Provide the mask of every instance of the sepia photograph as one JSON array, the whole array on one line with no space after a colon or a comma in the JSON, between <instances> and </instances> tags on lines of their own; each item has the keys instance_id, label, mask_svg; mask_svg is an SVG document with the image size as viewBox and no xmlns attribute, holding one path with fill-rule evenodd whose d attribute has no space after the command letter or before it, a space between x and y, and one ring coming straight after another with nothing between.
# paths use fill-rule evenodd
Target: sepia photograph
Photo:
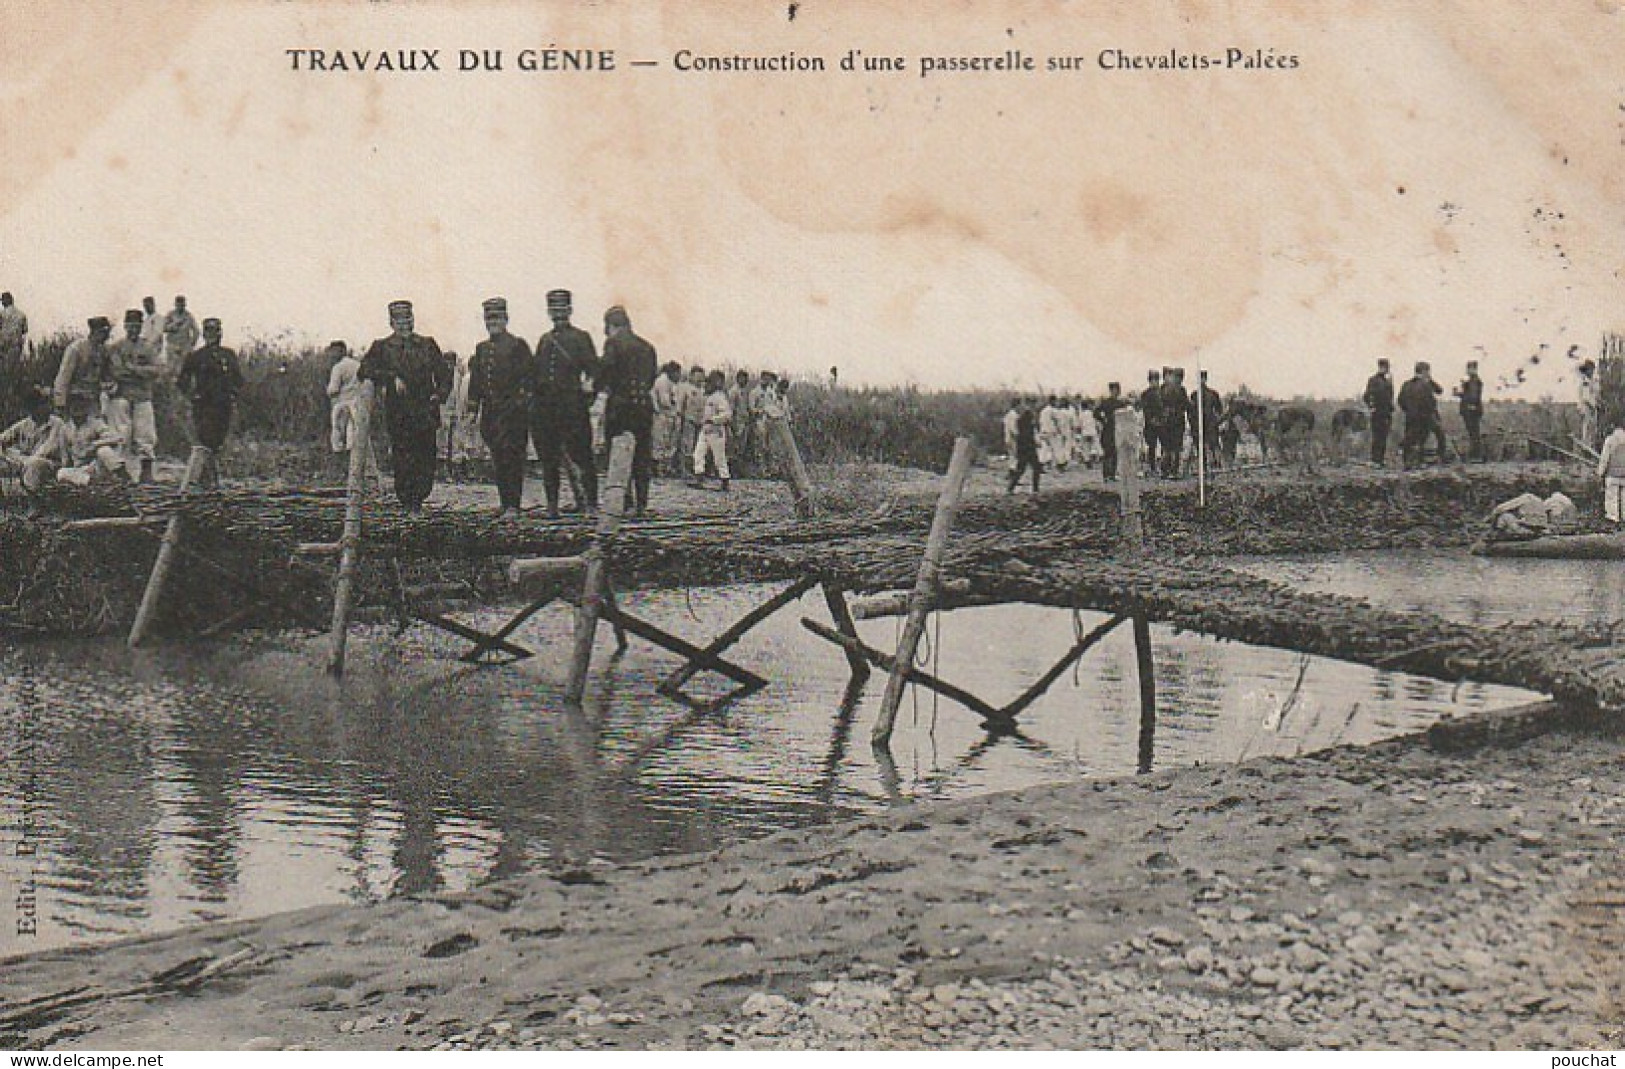
<instances>
[{"instance_id":1,"label":"sepia photograph","mask_svg":"<svg viewBox=\"0 0 1625 1069\"><path fill-rule=\"evenodd\" d=\"M1618 1051L1625 1046L1625 10L1623 0L864 0L0 0L0 1051L1166 1051Z\"/></svg>"}]
</instances>

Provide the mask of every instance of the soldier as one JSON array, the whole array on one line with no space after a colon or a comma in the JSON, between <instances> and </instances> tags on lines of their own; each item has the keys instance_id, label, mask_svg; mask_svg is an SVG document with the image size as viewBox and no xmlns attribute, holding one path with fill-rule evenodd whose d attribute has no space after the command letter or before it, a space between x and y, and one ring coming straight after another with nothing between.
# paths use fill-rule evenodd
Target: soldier
<instances>
[{"instance_id":1,"label":"soldier","mask_svg":"<svg viewBox=\"0 0 1625 1069\"><path fill-rule=\"evenodd\" d=\"M606 339L599 385L606 395L606 435L612 444L619 434L631 432L636 440L633 465L632 503L638 516L646 515L653 470L652 438L654 413L651 392L655 382L658 359L655 348L632 331L629 318L623 307L616 306L607 310L604 318Z\"/></svg>"},{"instance_id":2,"label":"soldier","mask_svg":"<svg viewBox=\"0 0 1625 1069\"><path fill-rule=\"evenodd\" d=\"M669 474L678 450L679 426L677 392L682 368L676 361L670 361L665 364L651 389L651 399L654 413L653 422L653 458L656 465L663 473Z\"/></svg>"},{"instance_id":3,"label":"soldier","mask_svg":"<svg viewBox=\"0 0 1625 1069\"><path fill-rule=\"evenodd\" d=\"M53 387L53 403L59 414L68 413L71 399L77 397L88 398L99 411L102 403L103 384L107 377L107 356L106 345L112 328L108 318L98 316L88 319L88 336L70 343L64 352Z\"/></svg>"},{"instance_id":4,"label":"soldier","mask_svg":"<svg viewBox=\"0 0 1625 1069\"><path fill-rule=\"evenodd\" d=\"M326 356L332 363L326 391L330 404L330 445L336 471L341 476L348 471L348 454L357 444L355 437L355 407L360 397L360 384L358 376L360 361L355 358L343 340L332 340L326 350Z\"/></svg>"},{"instance_id":5,"label":"soldier","mask_svg":"<svg viewBox=\"0 0 1625 1069\"><path fill-rule=\"evenodd\" d=\"M1147 386L1140 396L1139 403L1143 425L1142 432L1146 459L1143 475L1154 476L1159 472L1158 451L1162 436L1161 376L1157 370L1150 370L1147 377Z\"/></svg>"},{"instance_id":6,"label":"soldier","mask_svg":"<svg viewBox=\"0 0 1625 1069\"><path fill-rule=\"evenodd\" d=\"M1007 435L1013 446L1014 464L1007 477L1007 493L1012 495L1024 472L1031 471L1032 490L1035 495L1039 492L1042 465L1039 455L1036 405L1034 401L1023 398L1016 401L1012 410L1013 420L1007 419Z\"/></svg>"},{"instance_id":7,"label":"soldier","mask_svg":"<svg viewBox=\"0 0 1625 1069\"><path fill-rule=\"evenodd\" d=\"M754 444L751 433L752 415L750 404L752 389L749 372L745 370L738 370L734 378L734 385L727 391L732 413L732 423L730 427L731 461L735 475L742 476L754 473Z\"/></svg>"},{"instance_id":8,"label":"soldier","mask_svg":"<svg viewBox=\"0 0 1625 1069\"><path fill-rule=\"evenodd\" d=\"M1170 479L1181 476L1181 465L1190 404L1183 388L1183 368L1164 368L1162 387L1159 392L1160 404L1162 477Z\"/></svg>"},{"instance_id":9,"label":"soldier","mask_svg":"<svg viewBox=\"0 0 1625 1069\"><path fill-rule=\"evenodd\" d=\"M537 366L528 343L508 332L509 316L506 298L496 297L482 302L483 318L489 337L478 344L469 365L467 403L477 408L481 434L491 455L499 499L499 517L516 518L521 507L531 410L536 391Z\"/></svg>"},{"instance_id":10,"label":"soldier","mask_svg":"<svg viewBox=\"0 0 1625 1069\"><path fill-rule=\"evenodd\" d=\"M1484 409L1482 396L1483 383L1478 374L1478 362L1474 360L1466 364L1466 377L1456 389L1455 394L1459 400L1459 411L1469 437L1469 458L1477 463L1485 460L1481 432L1481 428Z\"/></svg>"},{"instance_id":11,"label":"soldier","mask_svg":"<svg viewBox=\"0 0 1625 1069\"><path fill-rule=\"evenodd\" d=\"M576 504L591 513L597 508L597 475L592 453L592 434L589 410L591 395L583 393L583 379L591 380L598 371L598 355L588 333L570 324L572 297L568 290L551 290L546 297L549 315L555 326L538 341L535 356L539 371L531 418L531 432L541 464L549 517L558 517L561 457L579 468L584 492Z\"/></svg>"},{"instance_id":12,"label":"soldier","mask_svg":"<svg viewBox=\"0 0 1625 1069\"><path fill-rule=\"evenodd\" d=\"M435 485L436 443L442 401L449 395L452 383L442 352L433 338L416 334L413 307L410 301L398 300L388 305L392 334L372 342L357 372L358 380L373 382L384 399L397 498L410 513L419 511ZM363 444L352 442L352 449Z\"/></svg>"},{"instance_id":13,"label":"soldier","mask_svg":"<svg viewBox=\"0 0 1625 1069\"><path fill-rule=\"evenodd\" d=\"M1371 462L1378 467L1385 466L1387 445L1393 417L1395 397L1389 362L1386 358L1378 359L1377 371L1368 381L1362 398L1369 410L1369 421L1371 440Z\"/></svg>"},{"instance_id":14,"label":"soldier","mask_svg":"<svg viewBox=\"0 0 1625 1069\"><path fill-rule=\"evenodd\" d=\"M159 358L161 366L165 361L163 329L166 317L156 312L156 299L150 295L143 298L142 303L143 320L141 339ZM180 354L183 357L190 354Z\"/></svg>"},{"instance_id":15,"label":"soldier","mask_svg":"<svg viewBox=\"0 0 1625 1069\"><path fill-rule=\"evenodd\" d=\"M164 317L163 330L165 349L165 358L172 363L178 363L194 349L199 336L199 328L196 320L187 309L187 298L177 294L173 309Z\"/></svg>"},{"instance_id":16,"label":"soldier","mask_svg":"<svg viewBox=\"0 0 1625 1069\"><path fill-rule=\"evenodd\" d=\"M143 318L140 309L130 309L125 314L126 336L112 343L107 349L108 373L112 387L107 405L106 418L113 431L122 437L126 463L139 461L139 481L144 484L152 483L156 442L156 424L152 390L159 372L158 355L140 340ZM138 474L133 468L130 473L133 479Z\"/></svg>"},{"instance_id":17,"label":"soldier","mask_svg":"<svg viewBox=\"0 0 1625 1069\"><path fill-rule=\"evenodd\" d=\"M1117 412L1128 405L1122 397L1120 383L1111 381L1108 385L1108 396L1096 404L1095 410L1098 415L1102 453L1102 473L1105 482L1116 482L1118 467L1117 427Z\"/></svg>"},{"instance_id":18,"label":"soldier","mask_svg":"<svg viewBox=\"0 0 1625 1069\"><path fill-rule=\"evenodd\" d=\"M1415 376L1404 384L1399 393L1398 406L1406 417L1402 440L1403 463L1407 470L1420 463L1425 440L1439 422L1437 396L1442 389L1430 379L1430 365L1426 362L1418 362L1415 368ZM1440 460L1445 459L1441 450Z\"/></svg>"},{"instance_id":19,"label":"soldier","mask_svg":"<svg viewBox=\"0 0 1625 1069\"><path fill-rule=\"evenodd\" d=\"M13 295L9 292L0 293L0 366L13 370L23 357L27 342L28 324L26 315L15 305Z\"/></svg>"},{"instance_id":20,"label":"soldier","mask_svg":"<svg viewBox=\"0 0 1625 1069\"><path fill-rule=\"evenodd\" d=\"M202 326L204 345L186 356L176 382L177 392L189 399L195 436L198 443L209 450L200 480L205 487L218 485L218 455L227 437L237 398L244 385L236 352L221 345L221 321L216 318L204 318Z\"/></svg>"},{"instance_id":21,"label":"soldier","mask_svg":"<svg viewBox=\"0 0 1625 1069\"><path fill-rule=\"evenodd\" d=\"M678 434L676 465L678 475L689 462L697 445L704 415L706 373L702 366L695 365L690 368L687 379L679 383L676 392L676 403Z\"/></svg>"}]
</instances>

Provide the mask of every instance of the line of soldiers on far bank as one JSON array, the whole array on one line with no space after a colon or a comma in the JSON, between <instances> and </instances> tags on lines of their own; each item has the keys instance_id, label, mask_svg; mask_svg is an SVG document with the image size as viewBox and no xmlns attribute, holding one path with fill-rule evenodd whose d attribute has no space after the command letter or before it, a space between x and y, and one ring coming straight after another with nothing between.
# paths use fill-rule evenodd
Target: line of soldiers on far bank
<instances>
[{"instance_id":1,"label":"line of soldiers on far bank","mask_svg":"<svg viewBox=\"0 0 1625 1069\"><path fill-rule=\"evenodd\" d=\"M1310 408L1287 405L1273 412L1242 390L1225 399L1208 383L1208 372L1200 371L1198 386L1186 393L1184 368L1149 370L1144 390L1124 397L1120 383L1110 382L1105 399L1015 397L1002 423L1010 468L1006 490L1011 492L1029 472L1035 492L1045 468L1064 470L1073 459L1091 463L1093 442L1098 442L1102 473L1107 483L1117 479L1120 448L1135 448L1143 476L1174 480L1192 474L1199 451L1208 471L1267 461L1272 446L1308 450L1316 416ZM1435 439L1440 461L1450 456L1438 405L1444 388L1432 379L1430 363L1418 362L1413 377L1396 391L1388 359L1381 359L1362 396L1366 411L1344 410L1333 415L1333 434L1368 433L1372 464L1385 467L1395 411L1404 415L1401 443L1403 465L1408 469L1421 464L1428 439ZM1467 362L1464 380L1453 390L1469 440L1467 459L1486 460L1483 438L1483 385L1476 360ZM1582 412L1587 377L1582 367Z\"/></svg>"}]
</instances>

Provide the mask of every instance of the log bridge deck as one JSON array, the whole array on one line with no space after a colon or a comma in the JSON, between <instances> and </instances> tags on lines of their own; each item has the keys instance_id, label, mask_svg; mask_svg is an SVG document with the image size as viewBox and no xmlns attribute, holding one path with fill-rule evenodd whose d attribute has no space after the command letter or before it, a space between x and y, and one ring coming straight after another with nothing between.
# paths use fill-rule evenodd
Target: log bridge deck
<instances>
[{"instance_id":1,"label":"log bridge deck","mask_svg":"<svg viewBox=\"0 0 1625 1069\"><path fill-rule=\"evenodd\" d=\"M475 643L474 656L529 654L512 637L524 618L551 599L587 603L557 581L499 633L478 632L429 604L436 586L409 587L401 575L515 558L562 558L559 574L598 553L606 576L595 614L613 625L624 644L627 630L683 656L670 693L703 669L723 672L748 691L768 681L723 659L722 652L757 622L819 585L825 587L834 628L806 620L808 629L844 646L856 677L872 666L938 688L997 727L1012 725L1023 701L996 708L913 668L902 652L891 658L860 643L846 615L845 595L910 589L916 593L858 607L875 616L1016 601L1109 614L1110 623L1155 621L1213 637L1287 649L1430 678L1515 686L1611 714L1625 708L1625 673L1616 667L1614 629L1542 623L1479 627L1430 614L1383 609L1358 598L1308 592L1253 576L1199 555L1159 552L1155 531L1146 532L1144 546L1124 546L1116 494L1083 490L1013 498L974 498L956 513L929 586L922 587L921 554L938 511L926 502L902 503L878 515L761 516L751 514L590 524L582 520L501 519L451 507L408 516L380 497L367 500L362 560L374 570L375 596L396 608L403 626L412 618L454 631ZM205 629L212 634L243 622L256 604L278 622L326 627L325 611L296 596L300 588L331 591L332 572L314 562L343 542L346 500L343 492L143 491L127 493L139 516L67 525L77 538L95 538L137 529L157 533L176 514L184 517L189 542L180 551L199 563L192 582L171 586L170 598L184 601L199 582L235 589L232 616ZM610 577L623 586L714 585L743 582L784 582L791 585L708 645L679 639L639 620L615 603ZM1073 663L1099 635L1083 636L1065 664ZM606 501L619 494L612 471Z\"/></svg>"}]
</instances>

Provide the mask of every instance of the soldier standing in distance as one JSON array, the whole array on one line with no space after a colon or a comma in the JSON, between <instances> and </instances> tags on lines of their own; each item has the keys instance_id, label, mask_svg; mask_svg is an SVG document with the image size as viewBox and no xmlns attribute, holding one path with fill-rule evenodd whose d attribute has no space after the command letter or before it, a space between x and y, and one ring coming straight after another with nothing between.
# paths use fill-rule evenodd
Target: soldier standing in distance
<instances>
[{"instance_id":1,"label":"soldier standing in distance","mask_svg":"<svg viewBox=\"0 0 1625 1069\"><path fill-rule=\"evenodd\" d=\"M112 390L106 406L105 419L122 438L126 463L139 461L139 468L130 472L144 485L153 481L157 439L155 411L153 401L155 383L159 371L157 354L140 340L143 317L139 309L130 309L125 314L126 336L107 347L108 376L112 381Z\"/></svg>"},{"instance_id":2,"label":"soldier standing in distance","mask_svg":"<svg viewBox=\"0 0 1625 1069\"><path fill-rule=\"evenodd\" d=\"M222 331L219 318L204 318L201 331L205 344L186 356L176 381L177 391L189 400L196 442L209 450L205 468L199 475L202 486L218 486L218 457L228 433L237 398L244 385L236 353L221 345Z\"/></svg>"},{"instance_id":3,"label":"soldier standing in distance","mask_svg":"<svg viewBox=\"0 0 1625 1069\"><path fill-rule=\"evenodd\" d=\"M653 403L651 392L657 375L658 357L654 347L632 331L628 314L620 305L607 310L604 317L606 338L599 385L606 394L606 436L611 443L619 434L631 432L635 439L631 494L633 506L638 517L646 514L653 471Z\"/></svg>"},{"instance_id":4,"label":"soldier standing in distance","mask_svg":"<svg viewBox=\"0 0 1625 1069\"><path fill-rule=\"evenodd\" d=\"M516 518L521 507L531 409L535 394L537 369L529 344L509 332L507 299L498 297L483 301L483 318L489 337L477 345L469 366L467 403L478 410L481 435L490 451L499 498L499 517Z\"/></svg>"},{"instance_id":5,"label":"soldier standing in distance","mask_svg":"<svg viewBox=\"0 0 1625 1069\"><path fill-rule=\"evenodd\" d=\"M1377 371L1368 381L1362 398L1369 410L1369 420L1371 440L1371 462L1378 467L1386 466L1386 452L1395 406L1395 394L1388 358L1378 359Z\"/></svg>"},{"instance_id":6,"label":"soldier standing in distance","mask_svg":"<svg viewBox=\"0 0 1625 1069\"><path fill-rule=\"evenodd\" d=\"M1165 367L1160 391L1161 447L1162 474L1164 478L1175 479L1180 477L1189 408L1189 403L1183 388L1183 369Z\"/></svg>"},{"instance_id":7,"label":"soldier standing in distance","mask_svg":"<svg viewBox=\"0 0 1625 1069\"><path fill-rule=\"evenodd\" d=\"M434 339L414 333L415 321L411 301L397 300L388 305L392 334L374 341L360 364L358 379L373 382L382 393L385 404L397 498L408 511L418 512L434 487L437 431L440 423L440 406L452 387L444 357Z\"/></svg>"},{"instance_id":8,"label":"soldier standing in distance","mask_svg":"<svg viewBox=\"0 0 1625 1069\"><path fill-rule=\"evenodd\" d=\"M1122 398L1120 382L1109 382L1108 387L1108 396L1096 404L1095 409L1099 416L1102 457L1102 471L1104 482L1116 481L1118 468L1117 427L1117 412L1129 404Z\"/></svg>"},{"instance_id":9,"label":"soldier standing in distance","mask_svg":"<svg viewBox=\"0 0 1625 1069\"><path fill-rule=\"evenodd\" d=\"M1143 419L1142 435L1146 454L1146 461L1143 475L1154 476L1159 472L1158 451L1162 435L1161 377L1158 371L1150 370L1147 377L1147 386L1140 396L1139 405Z\"/></svg>"},{"instance_id":10,"label":"soldier standing in distance","mask_svg":"<svg viewBox=\"0 0 1625 1069\"><path fill-rule=\"evenodd\" d=\"M553 329L542 336L537 345L535 356L538 368L537 392L532 404L531 434L543 467L543 479L549 517L558 517L561 458L566 456L580 471L584 501L576 502L590 513L597 510L597 474L592 453L591 423L582 382L595 376L599 367L596 349L589 334L571 324L572 298L569 290L550 290L546 298Z\"/></svg>"},{"instance_id":11,"label":"soldier standing in distance","mask_svg":"<svg viewBox=\"0 0 1625 1069\"><path fill-rule=\"evenodd\" d=\"M1459 410L1469 437L1469 458L1475 462L1481 462L1485 459L1481 434L1483 413L1483 383L1478 373L1478 362L1474 360L1466 364L1466 377L1455 392L1459 400Z\"/></svg>"}]
</instances>

